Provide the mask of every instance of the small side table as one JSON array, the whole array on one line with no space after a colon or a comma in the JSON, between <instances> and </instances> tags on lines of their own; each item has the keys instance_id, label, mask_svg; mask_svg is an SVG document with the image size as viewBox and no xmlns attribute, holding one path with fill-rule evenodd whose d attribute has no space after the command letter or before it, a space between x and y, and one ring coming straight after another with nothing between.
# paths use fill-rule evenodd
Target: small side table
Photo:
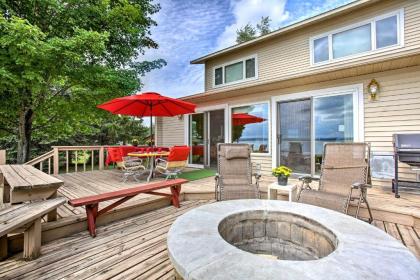
<instances>
[{"instance_id":1,"label":"small side table","mask_svg":"<svg viewBox=\"0 0 420 280\"><path fill-rule=\"evenodd\" d=\"M296 191L297 187L296 185L284 185L286 186L280 185L276 182L272 183L268 186L267 196L268 194L268 200L270 200L272 196L276 201L277 197L277 192L280 191L288 192L289 198L289 202L292 202L293 193Z\"/></svg>"}]
</instances>

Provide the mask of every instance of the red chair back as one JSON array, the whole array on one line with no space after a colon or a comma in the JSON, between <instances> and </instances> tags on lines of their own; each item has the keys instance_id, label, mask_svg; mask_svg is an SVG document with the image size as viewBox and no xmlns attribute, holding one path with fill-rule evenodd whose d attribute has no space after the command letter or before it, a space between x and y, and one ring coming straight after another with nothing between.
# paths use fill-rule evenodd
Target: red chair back
<instances>
[{"instance_id":1,"label":"red chair back","mask_svg":"<svg viewBox=\"0 0 420 280\"><path fill-rule=\"evenodd\" d=\"M122 152L120 147L111 147L107 149L108 153L109 162L121 162L123 161L122 158L123 157ZM108 159L107 160L108 162Z\"/></svg>"},{"instance_id":2,"label":"red chair back","mask_svg":"<svg viewBox=\"0 0 420 280\"><path fill-rule=\"evenodd\" d=\"M185 161L188 159L190 151L190 147L188 146L175 146L171 148L167 159L169 162L172 161Z\"/></svg>"}]
</instances>

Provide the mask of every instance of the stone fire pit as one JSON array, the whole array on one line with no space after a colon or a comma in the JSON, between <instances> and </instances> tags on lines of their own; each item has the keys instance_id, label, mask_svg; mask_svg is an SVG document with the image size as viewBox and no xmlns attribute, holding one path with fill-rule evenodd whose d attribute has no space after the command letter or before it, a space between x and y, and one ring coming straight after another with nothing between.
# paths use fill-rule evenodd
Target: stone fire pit
<instances>
[{"instance_id":1,"label":"stone fire pit","mask_svg":"<svg viewBox=\"0 0 420 280\"><path fill-rule=\"evenodd\" d=\"M374 226L337 212L309 205L290 202L269 200L238 200L208 204L192 210L177 219L168 233L168 249L170 258L179 276L185 279L353 279L420 279L420 264L416 257L399 242Z\"/></svg>"}]
</instances>

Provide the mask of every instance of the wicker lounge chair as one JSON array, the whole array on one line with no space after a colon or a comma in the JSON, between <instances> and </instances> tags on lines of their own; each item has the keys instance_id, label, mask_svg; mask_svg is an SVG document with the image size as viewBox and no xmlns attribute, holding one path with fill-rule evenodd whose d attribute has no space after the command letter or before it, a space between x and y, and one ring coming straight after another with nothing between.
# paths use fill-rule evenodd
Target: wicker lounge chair
<instances>
[{"instance_id":1,"label":"wicker lounge chair","mask_svg":"<svg viewBox=\"0 0 420 280\"><path fill-rule=\"evenodd\" d=\"M221 143L217 145L218 157L218 172L216 175L215 194L216 200L248 199L254 199L259 198L259 188L258 181L261 176L257 165L255 165L253 173L253 165L250 158L251 148L249 144L227 144ZM255 183L252 182L253 175L255 178Z\"/></svg>"},{"instance_id":2,"label":"wicker lounge chair","mask_svg":"<svg viewBox=\"0 0 420 280\"><path fill-rule=\"evenodd\" d=\"M361 204L364 203L368 210L370 216L369 220L370 224L373 220L372 215L367 199L367 188L371 188L370 181L369 158L370 152L370 148L369 144L361 143L327 143L324 147L324 154L320 178L314 178L310 176L303 176L298 179L303 183L297 197L298 202L306 203L342 212L347 214L348 210L350 204L357 204L356 217L358 217ZM309 185L314 180L319 180L319 190L312 190Z\"/></svg>"}]
</instances>

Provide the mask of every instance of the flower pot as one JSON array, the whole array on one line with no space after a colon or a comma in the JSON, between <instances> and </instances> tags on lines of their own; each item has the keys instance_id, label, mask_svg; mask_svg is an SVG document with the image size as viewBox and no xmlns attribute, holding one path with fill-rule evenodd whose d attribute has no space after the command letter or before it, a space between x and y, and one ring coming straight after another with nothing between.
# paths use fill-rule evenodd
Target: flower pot
<instances>
[{"instance_id":1,"label":"flower pot","mask_svg":"<svg viewBox=\"0 0 420 280\"><path fill-rule=\"evenodd\" d=\"M278 178L278 184L284 186L286 186L288 181L288 177L280 175L281 176L276 177Z\"/></svg>"}]
</instances>

